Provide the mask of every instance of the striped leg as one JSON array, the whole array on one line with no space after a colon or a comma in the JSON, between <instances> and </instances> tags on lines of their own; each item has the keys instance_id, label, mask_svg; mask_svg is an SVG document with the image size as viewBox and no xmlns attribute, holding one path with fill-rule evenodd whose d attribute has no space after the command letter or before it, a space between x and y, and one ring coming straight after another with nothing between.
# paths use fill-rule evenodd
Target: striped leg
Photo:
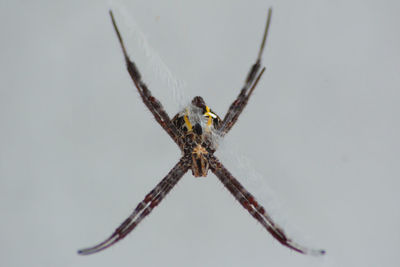
<instances>
[{"instance_id":1,"label":"striped leg","mask_svg":"<svg viewBox=\"0 0 400 267\"><path fill-rule=\"evenodd\" d=\"M168 115L164 109L162 105L151 93L144 82L142 81L140 73L134 62L131 61L127 53L124 43L117 26L113 14L111 10L109 11L112 21L113 25L122 49L126 63L128 71L145 105L146 105L157 121L179 146L179 136L178 131L171 121Z\"/></svg>"},{"instance_id":2,"label":"striped leg","mask_svg":"<svg viewBox=\"0 0 400 267\"><path fill-rule=\"evenodd\" d=\"M149 193L146 196L143 201L139 203L133 212L114 232L110 237L101 243L95 246L89 248L83 249L77 252L82 255L87 255L95 253L105 249L111 246L117 242L122 239L127 235L148 215L149 215L153 208L157 206L169 192L177 183L184 174L186 173L190 166L189 162L186 158L182 158L167 175L166 177L162 179L158 185Z\"/></svg>"},{"instance_id":3,"label":"striped leg","mask_svg":"<svg viewBox=\"0 0 400 267\"><path fill-rule=\"evenodd\" d=\"M252 66L248 74L246 79L245 84L242 89L236 100L230 106L227 113L224 118L220 128L222 135L226 135L236 122L239 116L247 104L248 101L259 80L265 69L265 67L260 70L261 66L261 58L265 45L267 37L272 13L271 7L268 12L268 15L265 29L261 46L256 61Z\"/></svg>"},{"instance_id":4,"label":"striped leg","mask_svg":"<svg viewBox=\"0 0 400 267\"><path fill-rule=\"evenodd\" d=\"M283 230L279 227L265 211L264 207L258 204L253 195L246 190L218 160L217 158L213 157L210 160L210 168L213 172L230 192L236 199L257 221L261 223L264 228L277 240L283 245L288 247L296 251L304 254L321 255L326 252L323 250L316 250L307 248L296 243L287 237Z\"/></svg>"}]
</instances>

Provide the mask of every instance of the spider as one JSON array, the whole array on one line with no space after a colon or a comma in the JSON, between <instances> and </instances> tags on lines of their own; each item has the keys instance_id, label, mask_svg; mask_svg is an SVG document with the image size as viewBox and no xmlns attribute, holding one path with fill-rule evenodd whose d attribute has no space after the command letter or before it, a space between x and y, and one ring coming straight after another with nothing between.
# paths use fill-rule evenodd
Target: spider
<instances>
[{"instance_id":1,"label":"spider","mask_svg":"<svg viewBox=\"0 0 400 267\"><path fill-rule=\"evenodd\" d=\"M142 80L140 72L128 55L122 38L111 10L109 12L113 26L119 41L124 56L128 71L144 103L153 115L155 119L179 147L182 153L181 159L159 183L145 197L143 201L139 203L132 213L114 232L109 238L95 246L77 251L79 254L86 255L96 253L113 245L125 237L159 204L190 168L195 177L207 177L208 169L212 171L239 203L278 241L283 245L295 251L305 254L322 255L326 251L310 249L296 243L285 234L281 227L277 225L256 200L223 165L214 154L217 148L218 139L227 134L233 126L247 104L258 82L265 71L265 67L261 67L261 58L265 45L271 18L272 11L270 7L262 41L256 61L251 67L246 79L244 85L235 101L231 104L223 120L206 105L202 97L198 96L194 97L190 105L178 114L171 120L159 101L155 98Z\"/></svg>"}]
</instances>

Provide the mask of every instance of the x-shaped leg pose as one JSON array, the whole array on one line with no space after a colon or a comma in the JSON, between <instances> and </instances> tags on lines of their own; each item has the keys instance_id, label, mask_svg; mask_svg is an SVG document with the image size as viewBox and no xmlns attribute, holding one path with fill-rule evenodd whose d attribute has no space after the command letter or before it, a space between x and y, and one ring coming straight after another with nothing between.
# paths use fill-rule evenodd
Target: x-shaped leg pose
<instances>
[{"instance_id":1,"label":"x-shaped leg pose","mask_svg":"<svg viewBox=\"0 0 400 267\"><path fill-rule=\"evenodd\" d=\"M310 249L300 245L288 238L282 229L276 224L255 199L219 161L214 155L219 138L225 135L233 126L246 105L259 80L264 72L265 67L261 68L261 57L266 43L272 10L269 9L266 25L260 49L256 61L252 66L241 91L237 98L231 105L225 117L222 121L205 103L201 97L196 96L188 107L179 113L171 120L159 101L153 96L142 80L139 71L133 61L129 57L111 10L110 15L126 61L128 71L144 103L152 113L156 120L180 148L182 152L182 158L151 192L147 194L143 201L139 203L132 213L114 232L109 238L96 246L78 251L82 256L98 252L111 246L129 234L165 197L190 168L194 177L205 177L210 169L219 179L229 191L252 216L276 239L282 244L298 252L306 254L322 255L326 251Z\"/></svg>"}]
</instances>

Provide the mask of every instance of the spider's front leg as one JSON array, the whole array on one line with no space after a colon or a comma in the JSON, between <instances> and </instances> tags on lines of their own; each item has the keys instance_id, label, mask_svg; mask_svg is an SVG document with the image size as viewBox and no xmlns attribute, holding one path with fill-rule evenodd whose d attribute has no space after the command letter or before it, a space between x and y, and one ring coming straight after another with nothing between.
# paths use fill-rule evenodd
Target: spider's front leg
<instances>
[{"instance_id":1,"label":"spider's front leg","mask_svg":"<svg viewBox=\"0 0 400 267\"><path fill-rule=\"evenodd\" d=\"M190 159L183 157L171 170L166 177L161 180L154 189L147 194L143 201L139 203L133 212L114 232L109 238L97 245L89 248L83 249L77 252L82 255L87 255L95 253L105 249L111 246L117 242L122 239L132 231L146 216L150 214L154 207L156 207L184 175L188 170L190 166Z\"/></svg>"},{"instance_id":2,"label":"spider's front leg","mask_svg":"<svg viewBox=\"0 0 400 267\"><path fill-rule=\"evenodd\" d=\"M257 221L261 223L264 228L277 240L283 245L288 247L298 252L305 254L317 255L321 255L325 254L325 250L318 250L312 249L299 245L289 238L286 235L282 229L272 219L265 211L264 207L263 207L255 200L254 196L245 189L219 161L215 156L211 156L209 161L211 170L219 179L230 192L236 199Z\"/></svg>"},{"instance_id":3,"label":"spider's front leg","mask_svg":"<svg viewBox=\"0 0 400 267\"><path fill-rule=\"evenodd\" d=\"M168 115L159 100L156 99L151 93L146 84L142 81L140 72L133 61L131 61L128 55L122 38L118 28L115 21L112 11L109 11L111 17L112 23L116 33L123 52L127 67L129 73L144 103L150 111L154 116L156 120L161 126L171 137L179 146L180 142L178 131L171 121Z\"/></svg>"},{"instance_id":4,"label":"spider's front leg","mask_svg":"<svg viewBox=\"0 0 400 267\"><path fill-rule=\"evenodd\" d=\"M261 57L265 46L269 28L272 13L272 9L270 7L268 14L266 25L262 41L258 55L256 61L252 66L248 74L244 85L241 91L235 101L231 105L228 110L228 111L223 120L220 129L221 135L226 135L236 122L239 116L247 104L250 97L263 73L265 69L265 67L260 70L261 66Z\"/></svg>"}]
</instances>

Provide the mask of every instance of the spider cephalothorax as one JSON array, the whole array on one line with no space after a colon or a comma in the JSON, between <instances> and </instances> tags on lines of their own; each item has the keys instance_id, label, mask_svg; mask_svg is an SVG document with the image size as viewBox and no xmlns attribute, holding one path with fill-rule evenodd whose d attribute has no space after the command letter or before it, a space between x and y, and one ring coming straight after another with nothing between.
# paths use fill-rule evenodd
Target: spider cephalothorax
<instances>
[{"instance_id":1,"label":"spider cephalothorax","mask_svg":"<svg viewBox=\"0 0 400 267\"><path fill-rule=\"evenodd\" d=\"M193 99L191 103L171 120L159 101L155 98L142 80L140 73L134 62L130 60L123 41L111 11L110 15L126 61L128 71L144 103L153 115L155 119L182 151L182 156L180 160L162 180L145 197L137 206L132 213L114 232L109 238L96 246L78 251L81 254L86 255L95 253L111 246L126 236L158 205L190 168L195 177L205 177L210 169L240 204L277 240L282 244L298 252L306 254L325 254L324 250L313 250L300 245L288 238L284 232L271 218L264 209L255 199L223 165L214 154L218 146L218 140L228 133L247 104L250 97L266 67L261 68L261 56L264 48L269 27L272 9L269 9L265 30L258 56L247 76L245 83L236 99L230 106L226 115L222 121L207 105L202 98L198 96Z\"/></svg>"}]
</instances>

